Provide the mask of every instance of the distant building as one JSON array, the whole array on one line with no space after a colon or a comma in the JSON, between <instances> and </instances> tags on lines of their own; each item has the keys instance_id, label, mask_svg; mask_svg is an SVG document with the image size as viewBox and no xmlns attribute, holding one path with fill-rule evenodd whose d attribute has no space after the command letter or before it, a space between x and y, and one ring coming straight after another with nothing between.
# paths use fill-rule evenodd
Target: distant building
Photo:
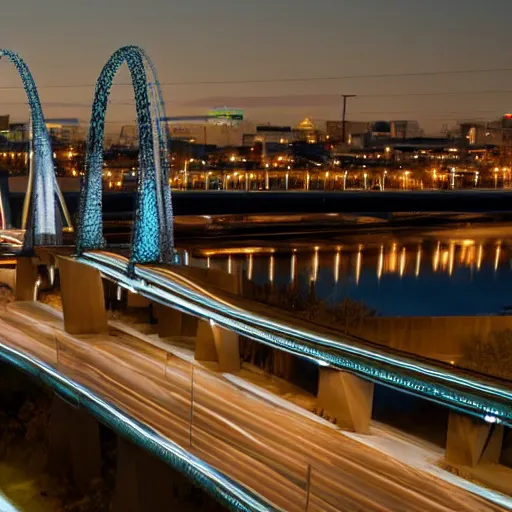
<instances>
[{"instance_id":1,"label":"distant building","mask_svg":"<svg viewBox=\"0 0 512 512\"><path fill-rule=\"evenodd\" d=\"M326 137L330 143L335 144L342 142L343 136L343 125L342 121L326 121ZM345 121L345 134L346 140L350 140L351 135L367 133L370 127L370 123L362 121Z\"/></svg>"},{"instance_id":2,"label":"distant building","mask_svg":"<svg viewBox=\"0 0 512 512\"><path fill-rule=\"evenodd\" d=\"M349 126L346 130L348 143L350 147L357 149L392 145L398 141L403 141L411 139L417 139L423 137L423 131L417 121L403 120L381 120L366 124L366 128L364 123L356 123L353 128Z\"/></svg>"},{"instance_id":3,"label":"distant building","mask_svg":"<svg viewBox=\"0 0 512 512\"><path fill-rule=\"evenodd\" d=\"M134 147L138 145L138 130L136 125L126 125L122 126L119 139L119 145L125 147Z\"/></svg>"},{"instance_id":4,"label":"distant building","mask_svg":"<svg viewBox=\"0 0 512 512\"><path fill-rule=\"evenodd\" d=\"M258 143L265 144L289 144L293 142L295 136L291 126L263 125L256 125L256 133L244 134L243 139L243 146L253 146Z\"/></svg>"},{"instance_id":5,"label":"distant building","mask_svg":"<svg viewBox=\"0 0 512 512\"><path fill-rule=\"evenodd\" d=\"M420 137L424 134L419 124L417 121L405 120L398 120L384 121L382 120L371 123L370 130L373 139L383 138L400 139L407 139Z\"/></svg>"},{"instance_id":6,"label":"distant building","mask_svg":"<svg viewBox=\"0 0 512 512\"><path fill-rule=\"evenodd\" d=\"M207 121L201 122L189 122L185 120L168 123L170 139L205 145L228 146L238 146L242 144L245 123L212 123Z\"/></svg>"},{"instance_id":7,"label":"distant building","mask_svg":"<svg viewBox=\"0 0 512 512\"><path fill-rule=\"evenodd\" d=\"M421 137L423 133L418 122L417 121L403 120L396 120L390 122L390 126L391 138L398 139L407 139Z\"/></svg>"},{"instance_id":8,"label":"distant building","mask_svg":"<svg viewBox=\"0 0 512 512\"><path fill-rule=\"evenodd\" d=\"M512 146L512 114L506 114L503 118L496 121L488 122L478 122L466 121L460 123L461 137L463 142L470 146Z\"/></svg>"},{"instance_id":9,"label":"distant building","mask_svg":"<svg viewBox=\"0 0 512 512\"><path fill-rule=\"evenodd\" d=\"M9 141L16 142L25 142L29 140L29 123L13 123L9 125L9 133L7 137Z\"/></svg>"},{"instance_id":10,"label":"distant building","mask_svg":"<svg viewBox=\"0 0 512 512\"><path fill-rule=\"evenodd\" d=\"M80 128L80 123L78 119L72 118L63 118L59 119L46 119L46 125L51 138L62 143L67 144L77 143L79 141L84 140L85 135Z\"/></svg>"},{"instance_id":11,"label":"distant building","mask_svg":"<svg viewBox=\"0 0 512 512\"><path fill-rule=\"evenodd\" d=\"M317 127L313 122L311 118L307 117L302 121L300 122L295 132L295 139L298 141L302 141L306 142L310 144L315 144L322 141L323 135Z\"/></svg>"},{"instance_id":12,"label":"distant building","mask_svg":"<svg viewBox=\"0 0 512 512\"><path fill-rule=\"evenodd\" d=\"M0 116L0 135L4 137L8 138L9 134L9 132L10 122L9 124L10 116L8 115L2 115L4 116Z\"/></svg>"}]
</instances>

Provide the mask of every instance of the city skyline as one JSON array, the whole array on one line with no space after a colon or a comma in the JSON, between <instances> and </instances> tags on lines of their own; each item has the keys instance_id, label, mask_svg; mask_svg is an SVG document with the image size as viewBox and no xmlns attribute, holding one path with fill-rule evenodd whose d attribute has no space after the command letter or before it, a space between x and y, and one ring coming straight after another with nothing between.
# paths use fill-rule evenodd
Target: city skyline
<instances>
[{"instance_id":1,"label":"city skyline","mask_svg":"<svg viewBox=\"0 0 512 512\"><path fill-rule=\"evenodd\" d=\"M168 115L186 115L203 113L213 106L242 107L250 120L294 124L307 115L316 119L339 119L341 109L341 94L358 94L349 104L348 119L369 121L379 119L418 119L428 134L466 118L486 120L494 119L507 111L512 90L505 85L512 76L506 53L506 20L512 12L512 6L504 0L495 0L491 11L488 3L478 0L446 4L439 1L413 6L401 0L382 3L374 1L341 7L332 0L315 2L281 0L276 4L263 0L256 4L242 5L230 0L221 0L212 5L202 0L171 6L155 0L139 5L132 0L104 5L94 0L86 6L53 0L41 5L34 0L25 0L9 6L3 18L3 46L19 51L33 72L47 117L76 117L87 124L89 118L95 80L111 52L120 45L134 43L144 47L154 60L163 83ZM24 94L20 84L14 71L4 64L0 78L0 110L15 120L28 119ZM131 87L115 87L107 119L110 127L133 123L135 111ZM115 82L129 84L128 72L124 69ZM485 70L502 71L443 74L455 71ZM477 37L489 44L473 44Z\"/></svg>"}]
</instances>

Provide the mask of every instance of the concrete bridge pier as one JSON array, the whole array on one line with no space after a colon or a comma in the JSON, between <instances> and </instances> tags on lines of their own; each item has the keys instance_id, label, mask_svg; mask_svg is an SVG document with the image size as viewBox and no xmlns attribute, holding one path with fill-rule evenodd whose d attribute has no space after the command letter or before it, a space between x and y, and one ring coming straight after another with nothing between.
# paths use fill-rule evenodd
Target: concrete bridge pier
<instances>
[{"instance_id":1,"label":"concrete bridge pier","mask_svg":"<svg viewBox=\"0 0 512 512\"><path fill-rule=\"evenodd\" d=\"M49 450L48 459L49 471L55 475L62 477L67 477L71 475L72 479L79 489L84 494L89 491L94 480L101 478L101 458L99 424L90 414L70 404L55 394L50 411L49 434Z\"/></svg>"},{"instance_id":2,"label":"concrete bridge pier","mask_svg":"<svg viewBox=\"0 0 512 512\"><path fill-rule=\"evenodd\" d=\"M111 512L165 512L173 510L184 511L183 505L178 502L178 493L175 487L177 474L163 462L123 438L118 437L117 471L115 493Z\"/></svg>"},{"instance_id":3,"label":"concrete bridge pier","mask_svg":"<svg viewBox=\"0 0 512 512\"><path fill-rule=\"evenodd\" d=\"M480 419L453 412L450 412L448 426L448 430L445 460L450 464L474 467L481 463L499 463L501 452L503 444L504 428L502 426L486 422Z\"/></svg>"},{"instance_id":4,"label":"concrete bridge pier","mask_svg":"<svg viewBox=\"0 0 512 512\"><path fill-rule=\"evenodd\" d=\"M358 433L368 434L371 419L374 393L374 384L348 372L327 368L320 368L317 401L317 407L326 411L331 415L335 417L339 426Z\"/></svg>"},{"instance_id":5,"label":"concrete bridge pier","mask_svg":"<svg viewBox=\"0 0 512 512\"><path fill-rule=\"evenodd\" d=\"M196 336L198 326L198 322L197 318L172 308L166 307L159 304L154 304L153 313L157 320L157 332L160 337L170 337L179 336L190 337L192 338Z\"/></svg>"},{"instance_id":6,"label":"concrete bridge pier","mask_svg":"<svg viewBox=\"0 0 512 512\"><path fill-rule=\"evenodd\" d=\"M127 291L127 307L136 309L141 308L146 308L150 306L151 302L150 300L140 295L141 294L134 293Z\"/></svg>"},{"instance_id":7,"label":"concrete bridge pier","mask_svg":"<svg viewBox=\"0 0 512 512\"><path fill-rule=\"evenodd\" d=\"M38 268L38 260L36 257L24 256L17 257L15 280L15 297L17 301L33 301L35 292L36 284L39 277Z\"/></svg>"},{"instance_id":8,"label":"concrete bridge pier","mask_svg":"<svg viewBox=\"0 0 512 512\"><path fill-rule=\"evenodd\" d=\"M185 316L182 312L175 309L163 306L159 304L154 304L153 313L157 320L157 332L159 336L164 338L167 337L184 336L183 327Z\"/></svg>"},{"instance_id":9,"label":"concrete bridge pier","mask_svg":"<svg viewBox=\"0 0 512 512\"><path fill-rule=\"evenodd\" d=\"M237 334L222 328L211 321L199 320L192 316L172 308L156 305L155 312L158 322L157 331L160 337L171 337L178 336L195 337L196 341L195 348L195 360L219 363L219 371L240 371L240 359L239 338Z\"/></svg>"},{"instance_id":10,"label":"concrete bridge pier","mask_svg":"<svg viewBox=\"0 0 512 512\"><path fill-rule=\"evenodd\" d=\"M108 331L107 315L106 311L103 284L100 272L95 268L85 265L67 257L59 257L59 266L65 331L71 334L88 334L99 333Z\"/></svg>"},{"instance_id":11,"label":"concrete bridge pier","mask_svg":"<svg viewBox=\"0 0 512 512\"><path fill-rule=\"evenodd\" d=\"M199 361L215 361L219 363L219 370L223 372L234 372L240 370L240 359L239 336L235 333L222 328L212 321L199 320L198 325L196 338L195 359Z\"/></svg>"}]
</instances>

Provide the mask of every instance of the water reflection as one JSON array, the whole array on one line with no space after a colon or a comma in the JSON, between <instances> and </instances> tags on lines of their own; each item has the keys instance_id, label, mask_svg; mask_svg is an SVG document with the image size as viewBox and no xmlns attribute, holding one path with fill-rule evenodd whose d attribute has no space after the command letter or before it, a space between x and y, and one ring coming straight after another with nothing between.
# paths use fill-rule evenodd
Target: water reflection
<instances>
[{"instance_id":1,"label":"water reflection","mask_svg":"<svg viewBox=\"0 0 512 512\"><path fill-rule=\"evenodd\" d=\"M441 243L439 242L438 241L434 256L433 261L433 271L436 272L437 272L439 268L440 258L440 253Z\"/></svg>"},{"instance_id":2,"label":"water reflection","mask_svg":"<svg viewBox=\"0 0 512 512\"><path fill-rule=\"evenodd\" d=\"M377 269L377 277L380 282L383 273L384 265L384 247L385 246L381 245L379 255L379 257Z\"/></svg>"},{"instance_id":3,"label":"water reflection","mask_svg":"<svg viewBox=\"0 0 512 512\"><path fill-rule=\"evenodd\" d=\"M400 261L400 277L404 277L403 276L405 272L407 257L406 249L407 248L403 247L401 252Z\"/></svg>"},{"instance_id":4,"label":"water reflection","mask_svg":"<svg viewBox=\"0 0 512 512\"><path fill-rule=\"evenodd\" d=\"M495 262L494 267L495 272L497 272L499 265L501 253L501 242L498 242L496 246Z\"/></svg>"},{"instance_id":5,"label":"water reflection","mask_svg":"<svg viewBox=\"0 0 512 512\"><path fill-rule=\"evenodd\" d=\"M338 249L336 253L334 267L334 279L335 283L338 283L340 275L340 261L341 255L339 249Z\"/></svg>"},{"instance_id":6,"label":"water reflection","mask_svg":"<svg viewBox=\"0 0 512 512\"><path fill-rule=\"evenodd\" d=\"M477 270L480 271L482 265L483 253L483 245L481 244L480 243L478 251L477 264Z\"/></svg>"},{"instance_id":7,"label":"water reflection","mask_svg":"<svg viewBox=\"0 0 512 512\"><path fill-rule=\"evenodd\" d=\"M418 278L420 274L421 268L422 249L421 245L419 245L417 251L416 259L415 276L416 277Z\"/></svg>"},{"instance_id":8,"label":"water reflection","mask_svg":"<svg viewBox=\"0 0 512 512\"><path fill-rule=\"evenodd\" d=\"M297 255L294 252L291 257L290 274L290 283L293 285L295 283L296 277L297 259Z\"/></svg>"},{"instance_id":9,"label":"water reflection","mask_svg":"<svg viewBox=\"0 0 512 512\"><path fill-rule=\"evenodd\" d=\"M356 263L355 280L356 284L358 285L360 280L362 263L362 246L359 246L359 249L357 255Z\"/></svg>"},{"instance_id":10,"label":"water reflection","mask_svg":"<svg viewBox=\"0 0 512 512\"><path fill-rule=\"evenodd\" d=\"M249 254L248 256L247 273L247 278L248 280L252 280L253 278L253 254Z\"/></svg>"},{"instance_id":11,"label":"water reflection","mask_svg":"<svg viewBox=\"0 0 512 512\"><path fill-rule=\"evenodd\" d=\"M319 247L315 247L313 258L312 267L312 274L311 281L316 282L318 278L319 258Z\"/></svg>"},{"instance_id":12,"label":"water reflection","mask_svg":"<svg viewBox=\"0 0 512 512\"><path fill-rule=\"evenodd\" d=\"M455 244L454 242L450 242L449 249L448 257L449 261L449 265L448 272L450 276L452 276L454 268L455 256Z\"/></svg>"},{"instance_id":13,"label":"water reflection","mask_svg":"<svg viewBox=\"0 0 512 512\"><path fill-rule=\"evenodd\" d=\"M398 239L360 244L353 243L341 246L303 246L298 249L291 244L282 243L276 248L243 248L195 251L192 263L234 274L241 274L256 285L269 287L277 292L286 287L304 294L313 292L317 298L334 303L348 297L363 301L383 315L428 315L497 314L512 302L512 267L507 262L512 261L512 240L488 240L484 242L467 239L420 240L418 236L416 240ZM188 262L188 255L183 259ZM499 273L500 279L494 278Z\"/></svg>"}]
</instances>

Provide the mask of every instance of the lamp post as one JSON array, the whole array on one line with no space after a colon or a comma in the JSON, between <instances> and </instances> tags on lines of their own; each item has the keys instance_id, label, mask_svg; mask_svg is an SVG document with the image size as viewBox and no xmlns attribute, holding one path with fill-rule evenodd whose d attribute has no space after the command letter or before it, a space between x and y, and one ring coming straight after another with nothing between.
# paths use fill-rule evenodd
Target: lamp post
<instances>
[{"instance_id":1,"label":"lamp post","mask_svg":"<svg viewBox=\"0 0 512 512\"><path fill-rule=\"evenodd\" d=\"M342 143L345 144L346 140L346 115L347 99L356 97L356 95L344 95L346 94L342 95L343 99L342 121Z\"/></svg>"}]
</instances>

